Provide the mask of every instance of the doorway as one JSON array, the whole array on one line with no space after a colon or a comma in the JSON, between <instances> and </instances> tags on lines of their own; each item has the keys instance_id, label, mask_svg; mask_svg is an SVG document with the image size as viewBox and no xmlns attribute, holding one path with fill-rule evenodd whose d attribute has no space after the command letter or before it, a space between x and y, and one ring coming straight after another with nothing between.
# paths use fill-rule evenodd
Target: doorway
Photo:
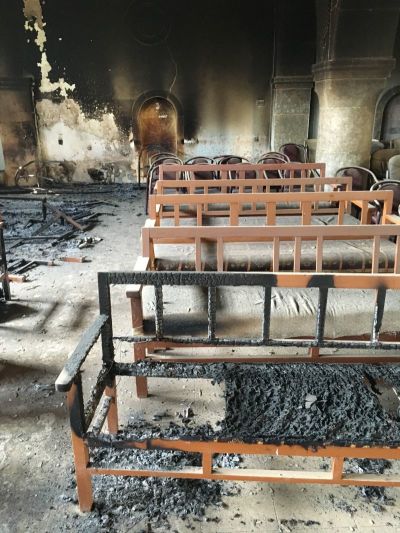
<instances>
[{"instance_id":1,"label":"doorway","mask_svg":"<svg viewBox=\"0 0 400 533\"><path fill-rule=\"evenodd\" d=\"M177 113L173 104L164 98L160 97L154 97L145 101L140 109L138 118L139 136L142 151L149 155L156 152L170 152L177 153L178 123Z\"/></svg>"}]
</instances>

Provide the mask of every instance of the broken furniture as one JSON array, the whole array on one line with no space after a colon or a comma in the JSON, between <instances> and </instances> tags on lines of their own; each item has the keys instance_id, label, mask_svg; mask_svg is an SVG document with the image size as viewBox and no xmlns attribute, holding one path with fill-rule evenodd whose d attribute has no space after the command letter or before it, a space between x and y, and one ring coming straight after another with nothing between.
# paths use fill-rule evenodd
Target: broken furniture
<instances>
[{"instance_id":1,"label":"broken furniture","mask_svg":"<svg viewBox=\"0 0 400 533\"><path fill-rule=\"evenodd\" d=\"M400 388L399 365L371 365L375 363L400 362L400 341L381 339L381 329L386 311L386 296L400 291L400 274L215 273L193 272L99 272L99 315L85 334L56 381L56 390L67 393L79 504L82 511L89 511L93 504L92 477L97 475L156 476L181 478L239 480L294 483L314 483L348 485L400 486L400 476L353 474L345 472L345 459L360 458L400 460L400 429L392 414L386 412L373 388L382 379L396 389ZM155 429L150 435L137 428L127 433L119 429L117 402L117 376L203 378L226 382L226 413L219 430L203 432L183 427L179 435ZM274 312L272 291L283 287L296 288L318 293L318 303L314 311L314 335L310 338L273 337L271 324ZM114 335L111 300L112 285L152 286L155 295L154 330L150 333L137 331L130 337ZM370 336L362 339L328 339L325 333L328 303L334 292L351 290L359 308L364 307L363 295L366 289L373 290L377 296L371 310ZM235 291L238 287L258 288L261 296L259 333L253 338L243 337L233 328L229 337L220 335L218 329L219 316L218 293L221 287ZM219 360L231 363L219 365L205 361L198 365L174 364L168 359L162 363L122 363L115 359L114 342L138 345L151 342L159 346L205 346L210 350L223 347L226 354ZM199 466L176 470L172 468L139 470L97 465L95 452L102 448L121 450L135 449L150 453L155 450L174 450L200 454ZM223 469L213 466L213 455L221 453L326 458L331 460L331 471ZM303 360L296 355L280 358L280 365L232 364L232 355L228 347L256 348L300 348L345 350L345 354L310 359L311 365L287 363ZM166 287L172 288L193 287L204 290L207 295L205 323L167 321L168 309L164 309ZM102 367L86 404L83 399L81 369L87 356L101 335ZM324 402L311 421L299 406L299 394L303 406L309 389L300 388L305 383L316 391L316 400ZM352 320L353 336L359 336L359 323ZM277 362L276 358L264 355L264 361ZM107 419L108 435L101 431ZM246 405L244 413L236 408L240 404ZM255 395L251 388L256 384L259 392ZM288 390L294 383L293 396ZM354 355L346 355L346 350L352 350ZM356 364L368 361L368 366ZM344 365L324 363L353 363Z\"/></svg>"},{"instance_id":2,"label":"broken furniture","mask_svg":"<svg viewBox=\"0 0 400 533\"><path fill-rule=\"evenodd\" d=\"M19 167L18 168L14 177L15 185L18 187L27 187L32 186L41 187L45 187L49 185L71 183L73 175L75 171L76 163L72 161L46 160L32 160Z\"/></svg>"},{"instance_id":3,"label":"broken furniture","mask_svg":"<svg viewBox=\"0 0 400 533\"><path fill-rule=\"evenodd\" d=\"M0 220L0 278L1 286L0 295L0 299L4 298L3 299L7 301L11 299L10 287L9 282L7 262L3 231L3 224Z\"/></svg>"}]
</instances>

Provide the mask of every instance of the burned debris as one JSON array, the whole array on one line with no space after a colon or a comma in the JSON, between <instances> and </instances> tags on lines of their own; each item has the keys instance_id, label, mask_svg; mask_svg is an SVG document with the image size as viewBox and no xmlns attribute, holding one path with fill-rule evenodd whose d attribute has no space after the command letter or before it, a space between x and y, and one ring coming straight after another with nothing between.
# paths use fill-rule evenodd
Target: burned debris
<instances>
[{"instance_id":1,"label":"burned debris","mask_svg":"<svg viewBox=\"0 0 400 533\"><path fill-rule=\"evenodd\" d=\"M24 189L9 195L2 189L0 193L0 215L3 221L4 243L8 258L8 279L15 282L24 282L29 271L38 266L55 266L67 262L85 262L87 257L80 255L80 250L93 247L103 239L91 232L105 217L114 216L114 210L118 203L118 199L125 196L132 198L136 195L134 187L120 184L107 191L111 198L104 198L102 186L92 187L82 196L79 186L72 186L68 189L52 190Z\"/></svg>"}]
</instances>

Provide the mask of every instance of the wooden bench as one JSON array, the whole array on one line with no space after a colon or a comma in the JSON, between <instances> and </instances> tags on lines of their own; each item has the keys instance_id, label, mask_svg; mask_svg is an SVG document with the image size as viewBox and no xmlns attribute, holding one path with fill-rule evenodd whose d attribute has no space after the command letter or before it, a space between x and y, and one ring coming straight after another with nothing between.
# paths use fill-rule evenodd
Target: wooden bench
<instances>
[{"instance_id":1,"label":"wooden bench","mask_svg":"<svg viewBox=\"0 0 400 533\"><path fill-rule=\"evenodd\" d=\"M344 241L360 241L364 244L369 243L370 261L363 262L362 267L357 269L356 265L343 265L342 270L368 270L370 264L371 273L377 273L380 268L389 271L392 267L395 273L400 273L400 225L385 224L381 225L350 225L334 226L316 225L294 226L188 226L167 227L156 226L154 220L147 220L142 230L142 256L149 259L149 267L155 269L157 259L161 268L166 269L162 264L162 255L155 254L155 246L168 246L170 250L172 245L193 245L185 248L185 257L182 257L182 247L173 250L171 255L175 255L178 263L173 269L187 268L189 261L188 252L193 258L193 268L199 272L204 269L222 271L226 270L227 260L223 250L230 244L270 243L270 248L262 251L264 257L271 260L263 269L275 272L282 270L281 259L281 243L289 243L293 244L293 265L285 266L296 272L304 270L303 261L306 252L301 247L304 242L310 245L307 249L307 263L313 262L312 270L322 273L324 260L324 244L330 241L338 245ZM251 262L249 247L245 247L246 258ZM333 265L326 265L325 270L334 271ZM203 248L207 248L206 258L203 257ZM391 237L397 243L387 242ZM382 251L382 244L386 245ZM210 255L214 257L210 262Z\"/></svg>"},{"instance_id":2,"label":"wooden bench","mask_svg":"<svg viewBox=\"0 0 400 533\"><path fill-rule=\"evenodd\" d=\"M221 381L232 379L238 367L231 364L216 366L207 362L191 366L171 362L157 363L122 363L115 360L114 343L128 342L137 345L150 342L186 346L235 347L326 348L354 350L357 355L341 357L335 356L309 360L313 362L388 362L399 361L400 342L381 340L380 331L385 308L386 290L400 291L400 276L396 274L352 274L256 273L152 272L115 272L98 274L100 313L83 337L56 381L56 389L67 394L79 503L81 511L89 511L93 504L92 477L98 475L153 476L200 479L243 480L294 483L314 483L348 485L400 486L400 477L396 475L349 474L344 472L344 459L349 458L399 460L400 456L400 442L381 435L375 439L370 437L352 439L352 434L335 438L331 435L326 440L305 442L288 435L250 435L246 438L233 435L227 437L217 432L208 439L185 433L184 427L180 437L141 435L141 428L135 428L134 438L119 429L117 402L117 376L134 376L143 380L151 377L215 379L216 374ZM311 339L270 338L271 290L278 287L300 287L319 292L319 302L315 318L315 336ZM327 340L324 333L327 303L330 292L342 289L362 292L368 289L376 290L376 301L371 313L371 334L369 340ZM243 286L259 287L264 297L260 310L262 319L258 338L221 338L216 333L218 314L216 303L216 289L221 286L233 288ZM130 337L113 335L111 292L113 285L154 286L156 296L154 333L150 335L137 331ZM168 286L201 286L208 294L207 334L203 336L194 330L186 329L179 335L170 336L166 328L163 304L163 290ZM96 450L103 447L118 450L176 450L201 454L201 464L197 467L180 470L164 468L159 470L100 466L95 461ZM228 453L330 458L332 462L331 471L308 471L223 469L213 466L213 454ZM102 366L85 406L83 398L81 370L88 355L101 335ZM377 409L377 420L380 415L379 401L375 400L374 392L363 385L364 374L356 364L353 374L357 376L358 384L342 382L346 390L335 390L335 400L350 387L361 387L369 405ZM393 386L400 387L399 367L392 365L388 371L370 366L369 374L378 378L379 372L395 381ZM321 365L287 367L302 379L307 373L316 374ZM263 367L252 364L240 371L247 372L252 367L260 376L270 373L271 365ZM358 414L355 423L361 423L357 405L361 397L356 395L352 404ZM370 350L383 350L388 356L369 356ZM271 370L286 373L285 363ZM345 411L340 415L343 424L351 415ZM221 360L232 361L230 349ZM108 433L101 431L107 419ZM358 334L358 324L354 323L354 334ZM292 356L298 362L302 359Z\"/></svg>"},{"instance_id":3,"label":"wooden bench","mask_svg":"<svg viewBox=\"0 0 400 533\"><path fill-rule=\"evenodd\" d=\"M225 193L229 192L238 193L243 193L247 192L251 193L268 192L322 192L326 189L352 191L352 178L348 177L332 178L328 177L318 178L307 178L267 179L240 179L230 180L226 179L212 180L160 180L156 184L152 195L173 193L178 194L192 194L199 193L206 194Z\"/></svg>"},{"instance_id":4,"label":"wooden bench","mask_svg":"<svg viewBox=\"0 0 400 533\"><path fill-rule=\"evenodd\" d=\"M332 214L337 215L337 224L343 224L345 214L349 212L352 204L360 208L360 224L367 224L371 222L372 215L377 207L372 203L378 201L382 204L382 223L386 223L392 210L393 196L393 191L349 191L311 192L269 192L226 194L159 194L151 195L150 202L149 216L156 221L156 225L160 225L163 219L171 219L174 225L178 226L182 219L196 219L196 225L201 226L205 217L226 217L229 225L239 225L240 217L266 217L266 225L275 225L279 216L301 215L303 225L312 223L312 216Z\"/></svg>"},{"instance_id":5,"label":"wooden bench","mask_svg":"<svg viewBox=\"0 0 400 533\"><path fill-rule=\"evenodd\" d=\"M159 180L164 180L167 173L169 180L171 175L175 175L178 180L180 175L185 175L187 180L203 181L195 179L195 174L215 173L218 179L245 179L247 174L251 175L256 174L258 178L265 178L265 173L273 173L285 178L312 178L325 177L326 166L325 163L293 163L255 164L250 163L216 164L200 164L164 165L160 165L159 172Z\"/></svg>"}]
</instances>

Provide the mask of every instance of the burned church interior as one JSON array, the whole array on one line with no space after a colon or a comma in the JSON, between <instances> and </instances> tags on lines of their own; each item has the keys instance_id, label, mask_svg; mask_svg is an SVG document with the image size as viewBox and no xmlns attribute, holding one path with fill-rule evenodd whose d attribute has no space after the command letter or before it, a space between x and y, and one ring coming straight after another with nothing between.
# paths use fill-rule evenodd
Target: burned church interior
<instances>
[{"instance_id":1,"label":"burned church interior","mask_svg":"<svg viewBox=\"0 0 400 533\"><path fill-rule=\"evenodd\" d=\"M400 0L209 0L186 2L179 0L0 0L0 533L39 532L322 532L395 532L400 530Z\"/></svg>"}]
</instances>

